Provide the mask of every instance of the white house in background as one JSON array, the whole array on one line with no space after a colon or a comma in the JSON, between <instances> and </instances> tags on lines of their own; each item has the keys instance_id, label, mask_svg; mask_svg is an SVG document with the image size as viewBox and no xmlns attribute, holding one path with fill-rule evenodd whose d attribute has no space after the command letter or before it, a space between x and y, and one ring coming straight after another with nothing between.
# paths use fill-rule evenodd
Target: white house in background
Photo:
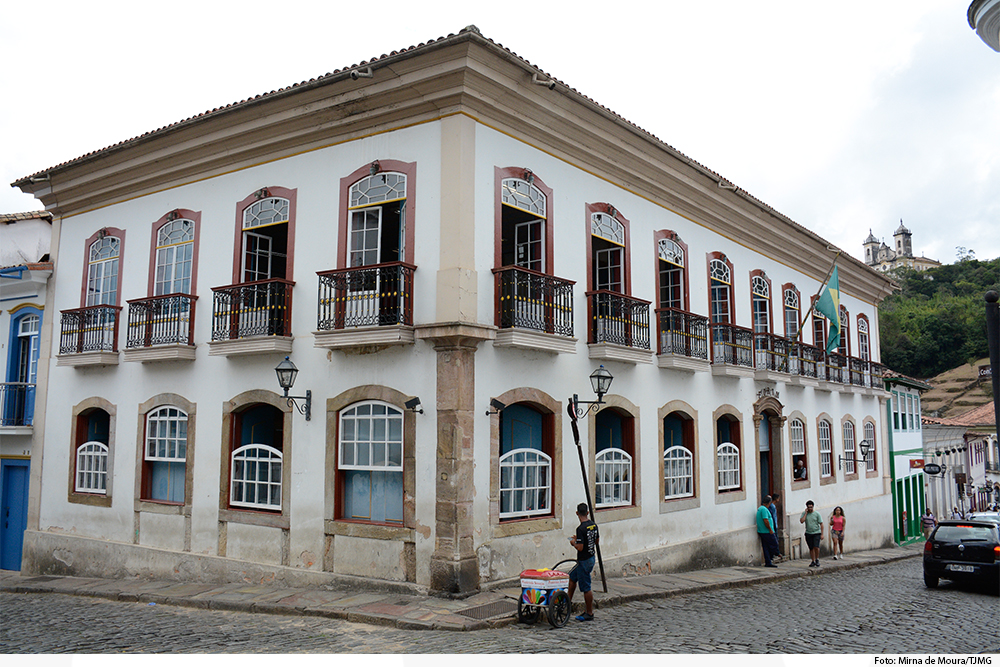
<instances>
[{"instance_id":1,"label":"white house in background","mask_svg":"<svg viewBox=\"0 0 1000 667\"><path fill-rule=\"evenodd\" d=\"M996 429L993 402L975 408L953 418L940 418L924 417L924 457L942 467L942 474L928 477L931 508L939 516L949 516L955 506L962 511L982 511L1000 500L1000 478L993 463L996 458Z\"/></svg>"},{"instance_id":2,"label":"white house in background","mask_svg":"<svg viewBox=\"0 0 1000 667\"><path fill-rule=\"evenodd\" d=\"M52 215L44 210L24 213L0 214L0 344L3 351L4 371L3 381L0 385L0 569L19 570L21 565L22 542L28 514L30 466L35 419L36 378L39 360L40 330L45 317L44 309L46 286L53 269L49 256Z\"/></svg>"},{"instance_id":3,"label":"white house in background","mask_svg":"<svg viewBox=\"0 0 1000 667\"><path fill-rule=\"evenodd\" d=\"M25 545L27 572L324 583L350 577L449 594L464 594L562 559L584 489L565 406L574 393L591 400L588 376L601 364L615 377L601 407L580 420L607 571L640 566L663 571L754 561L760 552L752 516L762 494L782 490L784 550L794 556L802 527L793 519L810 498L824 514L841 504L852 518L852 548L878 548L893 542L884 387L880 376L877 302L893 288L889 279L844 254L838 262L845 336L839 351L824 353L827 323L809 307L835 255L824 240L711 171L469 28L455 34L175 123L17 181L53 211L58 269L47 300L60 315L43 328L44 446L33 453L34 503ZM291 395L312 398L309 418L284 399L273 370L288 355L299 370ZM862 438L875 442L871 460L855 464ZM804 459L809 475L793 481L794 460Z\"/></svg>"}]
</instances>

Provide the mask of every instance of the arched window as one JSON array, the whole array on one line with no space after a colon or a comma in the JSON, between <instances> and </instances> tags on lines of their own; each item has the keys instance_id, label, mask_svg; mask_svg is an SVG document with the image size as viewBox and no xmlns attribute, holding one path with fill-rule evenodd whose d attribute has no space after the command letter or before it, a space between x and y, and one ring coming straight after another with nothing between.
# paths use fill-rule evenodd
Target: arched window
<instances>
[{"instance_id":1,"label":"arched window","mask_svg":"<svg viewBox=\"0 0 1000 667\"><path fill-rule=\"evenodd\" d=\"M403 523L403 411L394 406L380 401L366 401L351 406L340 413L338 470L340 485L343 490L342 518L380 523Z\"/></svg>"},{"instance_id":2,"label":"arched window","mask_svg":"<svg viewBox=\"0 0 1000 667\"><path fill-rule=\"evenodd\" d=\"M282 503L282 451L270 446L261 444L248 444L235 449L232 455L232 483L230 497L230 504L235 507L270 510L280 510Z\"/></svg>"},{"instance_id":3,"label":"arched window","mask_svg":"<svg viewBox=\"0 0 1000 667\"><path fill-rule=\"evenodd\" d=\"M348 246L348 265L353 268L375 265L390 262L402 261L405 257L405 221L407 182L406 174L387 171L373 174L361 179L350 187L349 198L350 220Z\"/></svg>"},{"instance_id":4,"label":"arched window","mask_svg":"<svg viewBox=\"0 0 1000 667\"><path fill-rule=\"evenodd\" d=\"M866 463L866 472L873 472L877 470L877 448L875 428L874 422L866 421L864 424L864 439L869 443L868 456Z\"/></svg>"},{"instance_id":5,"label":"arched window","mask_svg":"<svg viewBox=\"0 0 1000 667\"><path fill-rule=\"evenodd\" d=\"M671 412L663 418L663 452L664 500L695 496L694 462L694 421L685 414L678 412Z\"/></svg>"},{"instance_id":6,"label":"arched window","mask_svg":"<svg viewBox=\"0 0 1000 667\"><path fill-rule=\"evenodd\" d=\"M830 422L822 418L818 423L819 441L820 463L821 477L829 477L833 475L832 462L832 430Z\"/></svg>"},{"instance_id":7,"label":"arched window","mask_svg":"<svg viewBox=\"0 0 1000 667\"><path fill-rule=\"evenodd\" d=\"M723 443L717 447L718 465L718 487L719 491L735 490L740 488L740 460L739 449L731 443Z\"/></svg>"},{"instance_id":8,"label":"arched window","mask_svg":"<svg viewBox=\"0 0 1000 667\"><path fill-rule=\"evenodd\" d=\"M790 339L797 339L799 331L799 325L801 320L800 307L800 299L798 291L793 284L785 284L783 288L784 320L785 324L785 336Z\"/></svg>"},{"instance_id":9,"label":"arched window","mask_svg":"<svg viewBox=\"0 0 1000 667\"><path fill-rule=\"evenodd\" d=\"M260 198L245 207L242 214L243 245L242 262L242 282L254 282L287 277L287 265L289 245L289 222L291 218L291 201L284 197L270 196L268 189L257 192Z\"/></svg>"},{"instance_id":10,"label":"arched window","mask_svg":"<svg viewBox=\"0 0 1000 667\"><path fill-rule=\"evenodd\" d=\"M552 511L553 480L552 475L552 456L549 429L546 428L544 415L533 407L522 402L507 406L500 413L500 442L499 475L500 519L505 520L550 515Z\"/></svg>"},{"instance_id":11,"label":"arched window","mask_svg":"<svg viewBox=\"0 0 1000 667\"><path fill-rule=\"evenodd\" d=\"M845 356L850 356L850 323L849 314L844 305L840 305L839 311L840 325L840 340L838 346L838 352Z\"/></svg>"},{"instance_id":12,"label":"arched window","mask_svg":"<svg viewBox=\"0 0 1000 667\"><path fill-rule=\"evenodd\" d=\"M858 342L858 354L859 358L865 361L870 361L870 350L869 323L867 317L863 315L858 315L857 320Z\"/></svg>"},{"instance_id":13,"label":"arched window","mask_svg":"<svg viewBox=\"0 0 1000 667\"><path fill-rule=\"evenodd\" d=\"M711 300L710 308L712 324L726 324L732 322L733 314L731 310L732 284L731 269L727 262L718 258L710 259L710 272Z\"/></svg>"},{"instance_id":14,"label":"arched window","mask_svg":"<svg viewBox=\"0 0 1000 667\"><path fill-rule=\"evenodd\" d=\"M284 445L284 414L274 406L263 404L254 404L239 412L233 414L234 423L230 459L230 475L231 479L229 504L231 508L282 511Z\"/></svg>"},{"instance_id":15,"label":"arched window","mask_svg":"<svg viewBox=\"0 0 1000 667\"><path fill-rule=\"evenodd\" d=\"M659 308L670 308L688 311L688 305L686 301L687 285L687 265L685 248L679 243L679 239L674 235L669 238L658 238L657 247L659 282Z\"/></svg>"},{"instance_id":16,"label":"arched window","mask_svg":"<svg viewBox=\"0 0 1000 667\"><path fill-rule=\"evenodd\" d=\"M521 178L503 178L501 184L501 266L516 266L544 273L552 269L546 265L547 211L547 199L543 191L534 185L534 176L529 174L530 182Z\"/></svg>"},{"instance_id":17,"label":"arched window","mask_svg":"<svg viewBox=\"0 0 1000 667\"><path fill-rule=\"evenodd\" d=\"M186 471L188 415L178 408L171 406L164 406L147 413L142 488L142 499L182 504L185 500L185 475Z\"/></svg>"},{"instance_id":18,"label":"arched window","mask_svg":"<svg viewBox=\"0 0 1000 667\"><path fill-rule=\"evenodd\" d=\"M76 478L75 491L81 493L106 494L107 490L108 458L108 446L102 442L90 441L78 446L76 456Z\"/></svg>"},{"instance_id":19,"label":"arched window","mask_svg":"<svg viewBox=\"0 0 1000 667\"><path fill-rule=\"evenodd\" d=\"M856 447L855 430L853 422L845 421L843 424L843 430L844 468L845 475L852 475L856 473L855 461L856 455Z\"/></svg>"},{"instance_id":20,"label":"arched window","mask_svg":"<svg viewBox=\"0 0 1000 667\"><path fill-rule=\"evenodd\" d=\"M591 216L591 230L593 254L593 289L598 290L606 290L617 293L625 293L625 226L611 214L600 212L593 212Z\"/></svg>"},{"instance_id":21,"label":"arched window","mask_svg":"<svg viewBox=\"0 0 1000 667\"><path fill-rule=\"evenodd\" d=\"M771 328L770 287L770 282L763 273L758 271L751 275L753 329L755 333L769 333Z\"/></svg>"},{"instance_id":22,"label":"arched window","mask_svg":"<svg viewBox=\"0 0 1000 667\"><path fill-rule=\"evenodd\" d=\"M118 299L118 287L119 261L121 246L121 240L114 236L108 235L99 238L90 245L88 257L88 269L87 290L85 302L85 306L108 305L117 305Z\"/></svg>"},{"instance_id":23,"label":"arched window","mask_svg":"<svg viewBox=\"0 0 1000 667\"><path fill-rule=\"evenodd\" d=\"M161 296L171 294L191 294L195 224L192 220L181 218L166 223L158 230L155 254L155 271L153 296Z\"/></svg>"},{"instance_id":24,"label":"arched window","mask_svg":"<svg viewBox=\"0 0 1000 667\"><path fill-rule=\"evenodd\" d=\"M595 420L596 440L595 481L595 507L600 508L628 506L633 504L633 452L634 434L630 431L634 426L634 420L624 416L614 409L605 409L598 413Z\"/></svg>"},{"instance_id":25,"label":"arched window","mask_svg":"<svg viewBox=\"0 0 1000 667\"><path fill-rule=\"evenodd\" d=\"M791 462L793 473L793 480L798 481L807 479L808 462L806 454L805 425L803 421L799 419L792 419L789 421ZM802 465L799 465L800 460Z\"/></svg>"}]
</instances>

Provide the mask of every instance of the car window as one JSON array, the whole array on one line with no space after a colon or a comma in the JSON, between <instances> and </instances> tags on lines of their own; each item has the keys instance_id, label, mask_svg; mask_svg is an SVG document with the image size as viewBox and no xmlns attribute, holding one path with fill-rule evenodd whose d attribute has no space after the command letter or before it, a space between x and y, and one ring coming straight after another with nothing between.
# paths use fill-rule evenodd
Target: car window
<instances>
[{"instance_id":1,"label":"car window","mask_svg":"<svg viewBox=\"0 0 1000 667\"><path fill-rule=\"evenodd\" d=\"M956 526L942 525L938 529L935 535L935 540L950 541L988 541L993 539L993 532L989 527L981 526L970 526L960 525Z\"/></svg>"}]
</instances>

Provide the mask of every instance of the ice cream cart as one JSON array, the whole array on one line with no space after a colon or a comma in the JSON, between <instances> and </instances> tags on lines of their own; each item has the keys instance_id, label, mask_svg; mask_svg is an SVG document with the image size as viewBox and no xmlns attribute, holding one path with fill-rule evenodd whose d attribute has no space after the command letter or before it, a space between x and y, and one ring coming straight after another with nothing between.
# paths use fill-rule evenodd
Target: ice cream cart
<instances>
[{"instance_id":1,"label":"ice cream cart","mask_svg":"<svg viewBox=\"0 0 1000 667\"><path fill-rule=\"evenodd\" d=\"M518 602L518 621L528 624L534 624L544 612L553 628L565 627L571 613L571 605L567 590L569 585L569 574L556 568L565 563L576 563L568 559L559 563L553 568L531 569L522 571L520 575L521 595Z\"/></svg>"}]
</instances>

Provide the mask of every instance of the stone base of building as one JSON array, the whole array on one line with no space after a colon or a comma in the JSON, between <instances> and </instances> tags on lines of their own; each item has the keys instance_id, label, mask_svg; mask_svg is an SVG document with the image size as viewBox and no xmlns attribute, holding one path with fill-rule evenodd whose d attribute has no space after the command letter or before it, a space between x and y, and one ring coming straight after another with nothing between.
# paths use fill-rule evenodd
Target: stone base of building
<instances>
[{"instance_id":1,"label":"stone base of building","mask_svg":"<svg viewBox=\"0 0 1000 667\"><path fill-rule=\"evenodd\" d=\"M27 576L50 575L114 579L133 578L205 583L239 583L332 589L364 587L370 589L407 594L427 594L426 588L412 583L372 579L233 559L102 540L73 535L27 530L24 534L24 547L21 574Z\"/></svg>"}]
</instances>

